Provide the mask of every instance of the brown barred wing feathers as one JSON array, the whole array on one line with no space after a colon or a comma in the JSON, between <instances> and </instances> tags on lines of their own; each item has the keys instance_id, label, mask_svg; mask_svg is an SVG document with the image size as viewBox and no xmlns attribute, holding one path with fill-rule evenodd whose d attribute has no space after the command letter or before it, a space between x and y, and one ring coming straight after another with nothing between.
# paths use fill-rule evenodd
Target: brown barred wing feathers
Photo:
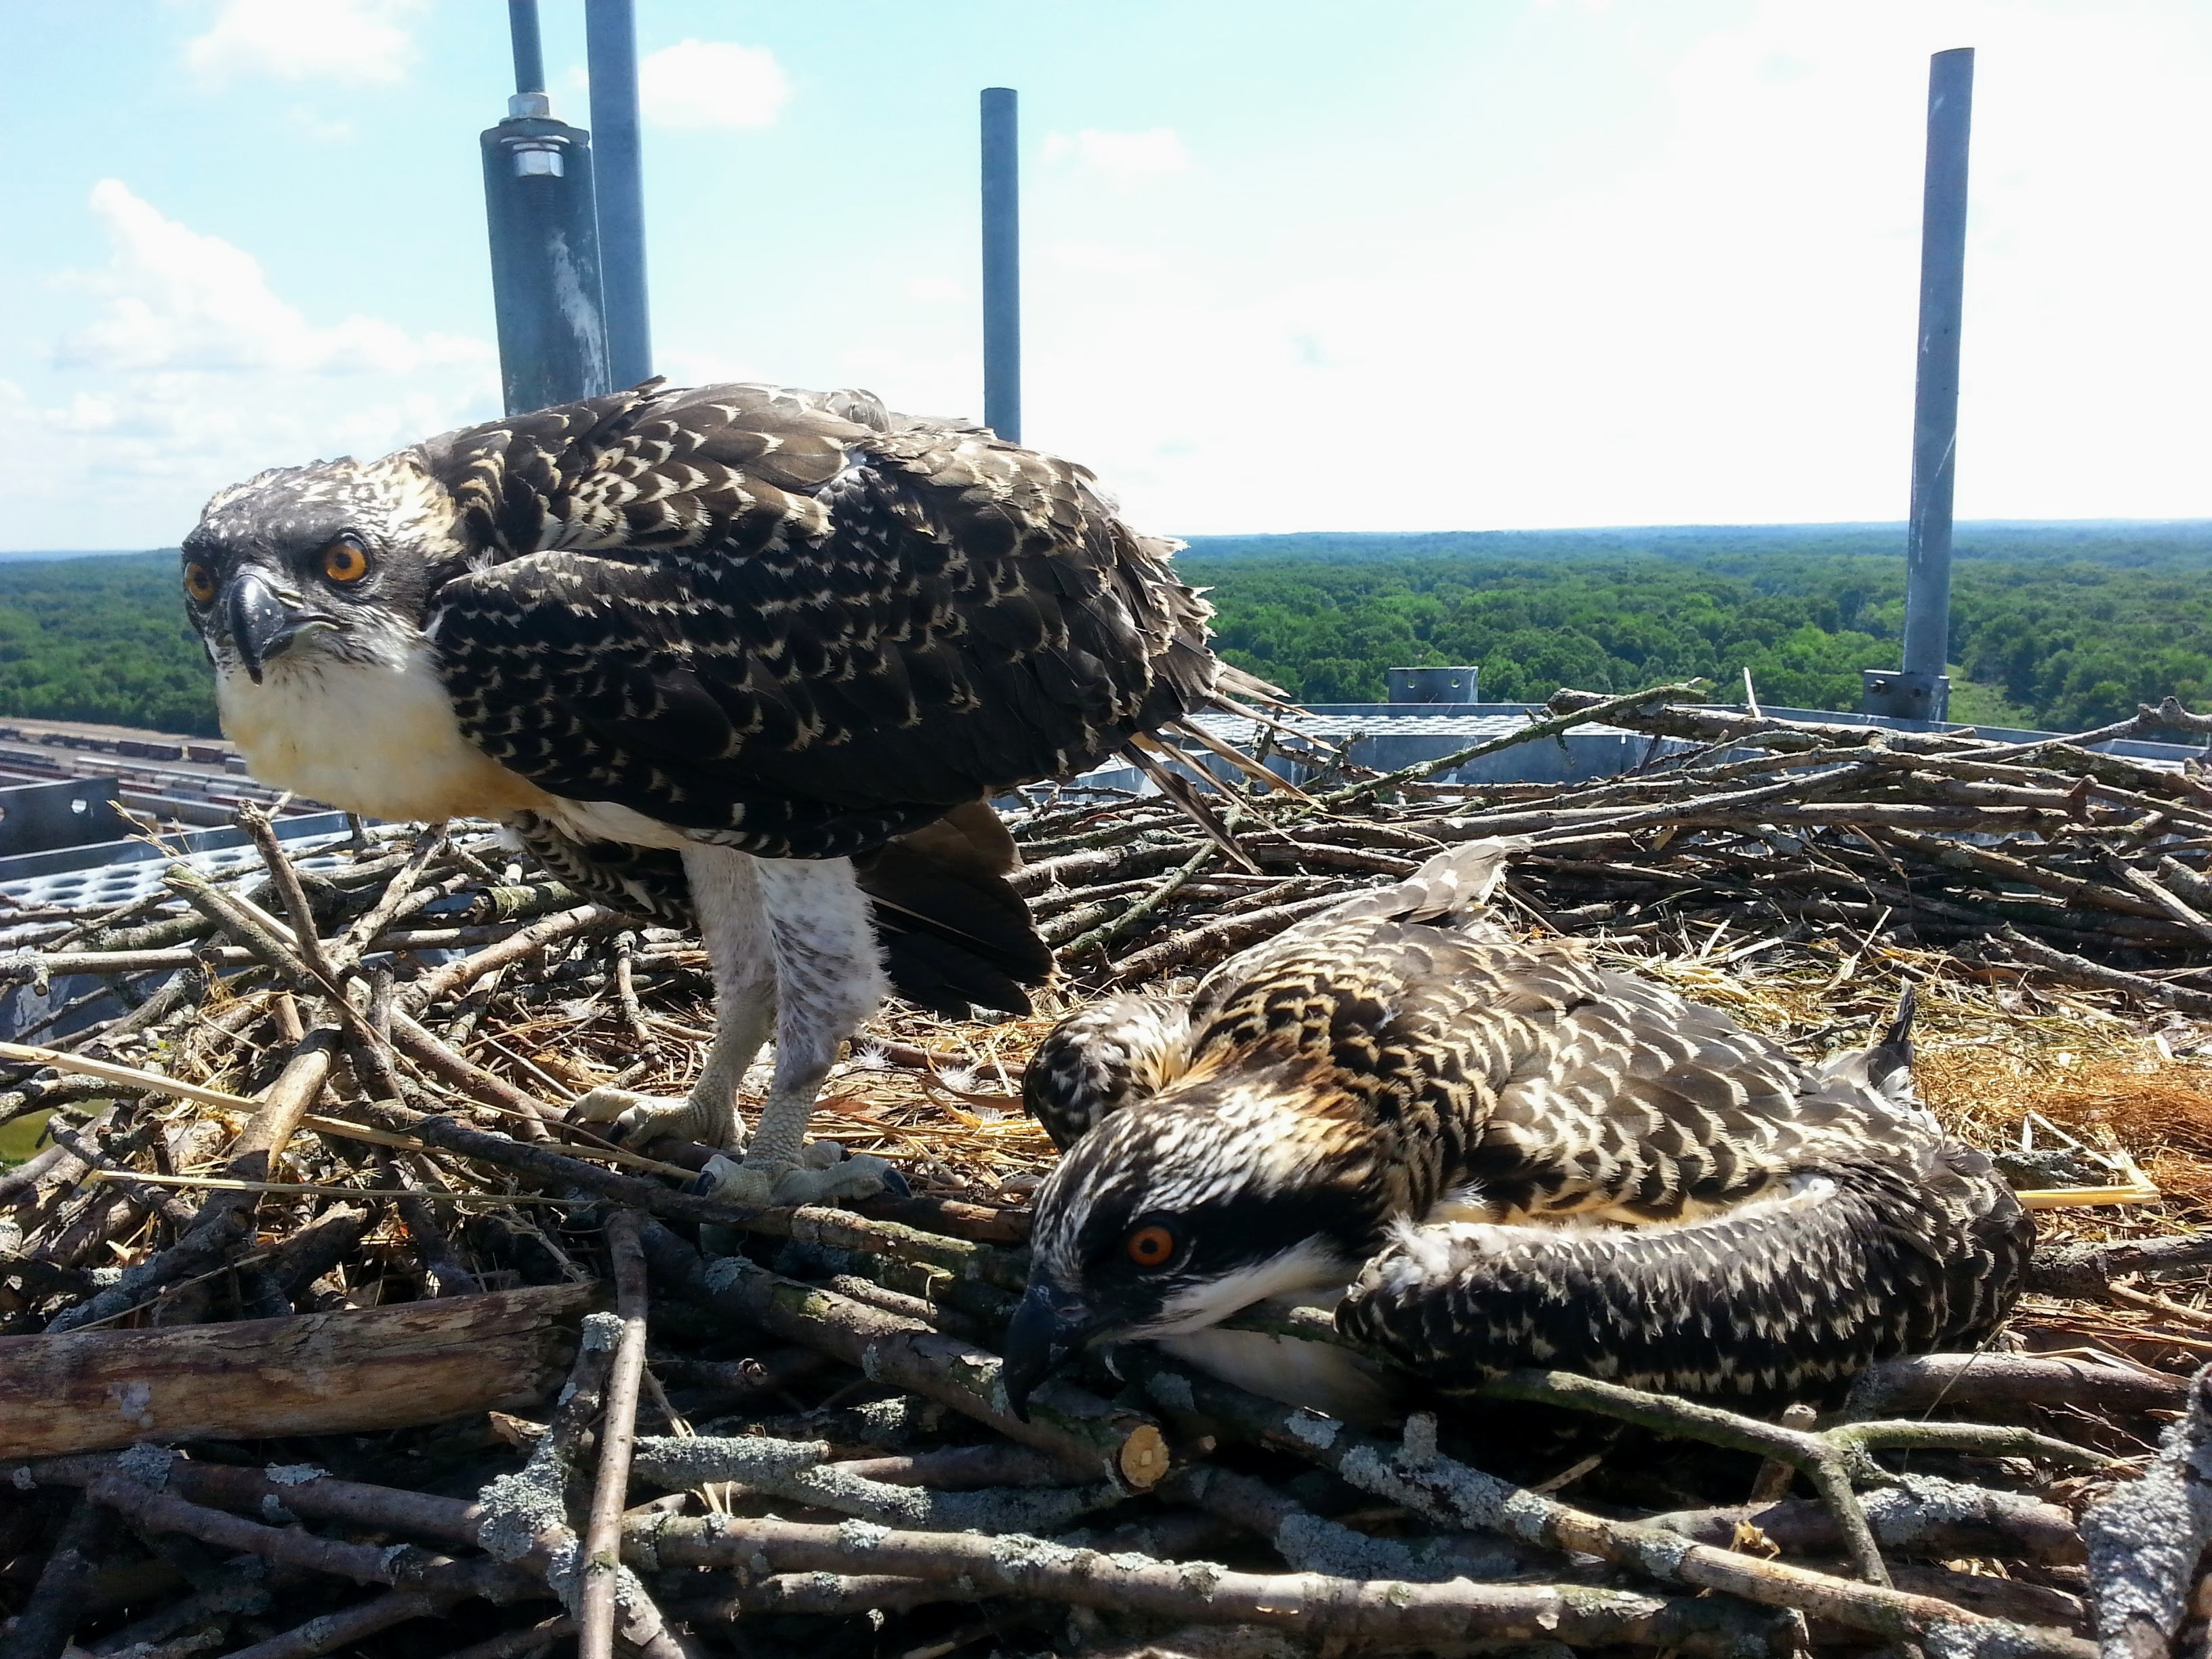
<instances>
[{"instance_id":1,"label":"brown barred wing feathers","mask_svg":"<svg viewBox=\"0 0 2212 1659\"><path fill-rule=\"evenodd\" d=\"M763 856L823 857L859 852L988 793L1080 769L1206 700L1215 665L1204 643L1205 606L1103 503L1082 469L965 430L890 419L888 432L845 418L817 398L751 386L609 399L598 419L555 410L434 445L482 555L438 592L430 630L465 732L494 757L556 795L611 802Z\"/></svg>"},{"instance_id":2,"label":"brown barred wing feathers","mask_svg":"<svg viewBox=\"0 0 2212 1659\"><path fill-rule=\"evenodd\" d=\"M1622 1230L1480 1224L1402 1227L1389 1249L1369 1263L1337 1312L1340 1328L1442 1384L1531 1365L1574 1370L1644 1388L1766 1402L1830 1395L1869 1364L1893 1355L1972 1346L1990 1334L2015 1297L2033 1238L2024 1212L1979 1155L1945 1144L1926 1148L1917 1166L1869 1159L1799 1173L1784 1193L1695 1223Z\"/></svg>"},{"instance_id":3,"label":"brown barred wing feathers","mask_svg":"<svg viewBox=\"0 0 2212 1659\"><path fill-rule=\"evenodd\" d=\"M688 881L676 850L606 841L577 842L532 813L520 813L509 819L507 826L537 861L557 879L596 901L645 921L678 927L691 927L695 921Z\"/></svg>"}]
</instances>

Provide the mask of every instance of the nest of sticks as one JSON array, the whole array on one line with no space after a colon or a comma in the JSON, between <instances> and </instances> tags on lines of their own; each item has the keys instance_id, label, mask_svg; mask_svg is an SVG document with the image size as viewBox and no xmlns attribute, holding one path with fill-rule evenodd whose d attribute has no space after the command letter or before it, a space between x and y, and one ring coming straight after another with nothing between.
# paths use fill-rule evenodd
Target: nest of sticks
<instances>
[{"instance_id":1,"label":"nest of sticks","mask_svg":"<svg viewBox=\"0 0 2212 1659\"><path fill-rule=\"evenodd\" d=\"M1032 1019L956 1024L893 1005L830 1079L812 1132L900 1161L915 1190L849 1210L751 1210L688 1190L705 1147L615 1147L565 1114L596 1083L678 1094L691 1082L714 1015L703 954L525 869L483 826L379 830L303 870L252 811L263 867L219 883L175 863L161 894L118 913L6 917L8 983L82 990L9 1048L0 1119L46 1115L46 1146L0 1182L0 1656L444 1652L822 1652L1455 1653L1508 1646L1747 1655L1826 1649L2079 1658L2204 1651L2212 1397L2190 1376L2211 1357L2212 783L2068 741L2018 746L1681 706L1689 687L1613 699L1564 692L1517 737L1382 777L1279 727L1261 742L1299 762L1300 788L1261 786L1224 761L1204 799L1164 751L1147 758L1170 796L1040 789L1015 818L1024 890L1064 967ZM1920 986L1922 1093L2044 1212L2033 1282L1998 1352L1891 1361L1838 1401L1767 1419L1559 1374L1527 1371L1380 1436L1295 1411L1127 1349L1040 1390L1026 1422L1005 1411L994 1349L1025 1276L1026 1204L1051 1150L1018 1105L1020 1066L1057 1017L1108 988L1176 986L1353 888L1407 873L1440 844L1492 834L1528 836L1505 898L1528 929L1566 932L1813 1054L1865 1041L1908 979ZM1644 765L1600 783L1462 786L1439 781L1486 750L1597 720L1652 734ZM2212 726L2169 704L2125 729Z\"/></svg>"}]
</instances>

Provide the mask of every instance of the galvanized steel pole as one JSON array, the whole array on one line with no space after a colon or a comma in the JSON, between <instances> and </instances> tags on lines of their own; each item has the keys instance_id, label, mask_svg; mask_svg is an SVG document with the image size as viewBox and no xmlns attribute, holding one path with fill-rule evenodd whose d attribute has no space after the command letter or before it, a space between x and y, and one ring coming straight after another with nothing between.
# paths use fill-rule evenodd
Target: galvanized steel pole
<instances>
[{"instance_id":1,"label":"galvanized steel pole","mask_svg":"<svg viewBox=\"0 0 2212 1659\"><path fill-rule=\"evenodd\" d=\"M611 375L615 386L632 386L650 377L652 370L643 218L635 0L586 0L586 27L598 225Z\"/></svg>"},{"instance_id":2,"label":"galvanized steel pole","mask_svg":"<svg viewBox=\"0 0 2212 1659\"><path fill-rule=\"evenodd\" d=\"M1021 434L1020 322L1017 93L1012 88L990 88L981 93L984 421L1001 437L1018 443Z\"/></svg>"},{"instance_id":3,"label":"galvanized steel pole","mask_svg":"<svg viewBox=\"0 0 2212 1659\"><path fill-rule=\"evenodd\" d=\"M517 94L544 91L545 84L538 0L508 0L511 40Z\"/></svg>"},{"instance_id":4,"label":"galvanized steel pole","mask_svg":"<svg viewBox=\"0 0 2212 1659\"><path fill-rule=\"evenodd\" d=\"M1943 719L1948 701L1948 651L1968 168L1974 53L1971 47L1938 52L1930 59L1911 508L1907 531L1907 595L1901 674L1867 677L1866 708L1870 712L1929 720Z\"/></svg>"},{"instance_id":5,"label":"galvanized steel pole","mask_svg":"<svg viewBox=\"0 0 2212 1659\"><path fill-rule=\"evenodd\" d=\"M543 80L536 7L526 0L515 0L509 9L517 77L527 84L509 100L507 118L481 135L495 315L506 411L511 414L603 393L611 390L589 133L554 118Z\"/></svg>"}]
</instances>

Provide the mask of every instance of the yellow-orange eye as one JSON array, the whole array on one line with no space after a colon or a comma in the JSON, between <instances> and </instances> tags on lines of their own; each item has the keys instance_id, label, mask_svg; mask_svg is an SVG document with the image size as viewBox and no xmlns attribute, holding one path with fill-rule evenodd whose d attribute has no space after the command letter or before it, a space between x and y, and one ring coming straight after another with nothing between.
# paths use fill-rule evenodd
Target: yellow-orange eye
<instances>
[{"instance_id":1,"label":"yellow-orange eye","mask_svg":"<svg viewBox=\"0 0 2212 1659\"><path fill-rule=\"evenodd\" d=\"M184 586L188 596L195 604L206 605L213 601L217 592L217 586L211 571L204 563L193 562L187 564L184 572Z\"/></svg>"},{"instance_id":2,"label":"yellow-orange eye","mask_svg":"<svg viewBox=\"0 0 2212 1659\"><path fill-rule=\"evenodd\" d=\"M332 543L324 554L323 574L331 581L344 584L358 581L368 573L369 562L366 551L356 541L346 537Z\"/></svg>"},{"instance_id":3,"label":"yellow-orange eye","mask_svg":"<svg viewBox=\"0 0 2212 1659\"><path fill-rule=\"evenodd\" d=\"M1164 1266L1174 1255L1176 1248L1174 1235L1166 1226L1155 1224L1136 1229L1128 1237L1124 1246L1129 1259L1140 1268L1155 1269Z\"/></svg>"}]
</instances>

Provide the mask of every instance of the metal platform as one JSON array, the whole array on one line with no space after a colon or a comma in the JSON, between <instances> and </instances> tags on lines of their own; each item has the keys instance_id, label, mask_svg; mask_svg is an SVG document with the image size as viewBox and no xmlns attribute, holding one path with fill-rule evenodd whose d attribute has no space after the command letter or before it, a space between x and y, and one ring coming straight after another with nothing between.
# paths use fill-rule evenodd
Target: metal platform
<instances>
[{"instance_id":1,"label":"metal platform","mask_svg":"<svg viewBox=\"0 0 2212 1659\"><path fill-rule=\"evenodd\" d=\"M258 861L258 855L242 830L225 827L162 836L158 842L137 838L105 842L0 858L0 895L27 909L83 906L111 908L130 903L161 890L166 866L179 860L208 875L222 875ZM299 862L308 870L337 859L313 857L314 849L350 842L351 830L345 813L328 812L280 820L276 826L281 841L303 853ZM6 915L0 912L0 939L4 939Z\"/></svg>"},{"instance_id":2,"label":"metal platform","mask_svg":"<svg viewBox=\"0 0 2212 1659\"><path fill-rule=\"evenodd\" d=\"M1520 730L1543 714L1540 706L1510 703L1427 704L1316 704L1288 725L1331 747L1349 745L1349 757L1360 765L1385 773L1429 762ZM1548 739L1505 749L1437 775L1436 781L1457 783L1577 782L1613 776L1652 760L1695 747L1687 742L1594 723L1571 729ZM2008 744L2050 741L2064 733L1905 720L1855 713L1769 706L1761 713L1780 720L1875 726L1923 732L1968 732ZM2120 738L2093 746L2176 771L2188 760L2212 761L2212 747ZM1075 781L1083 786L1140 794L1153 793L1153 786L1133 768L1118 760L1093 769ZM1255 723L1218 713L1199 717L1207 731L1249 752L1259 742ZM1305 769L1277 757L1268 763L1294 782L1302 780ZM1205 763L1218 775L1227 775L1227 763L1208 757ZM1746 713L1741 705L1705 705L1732 714Z\"/></svg>"}]
</instances>

